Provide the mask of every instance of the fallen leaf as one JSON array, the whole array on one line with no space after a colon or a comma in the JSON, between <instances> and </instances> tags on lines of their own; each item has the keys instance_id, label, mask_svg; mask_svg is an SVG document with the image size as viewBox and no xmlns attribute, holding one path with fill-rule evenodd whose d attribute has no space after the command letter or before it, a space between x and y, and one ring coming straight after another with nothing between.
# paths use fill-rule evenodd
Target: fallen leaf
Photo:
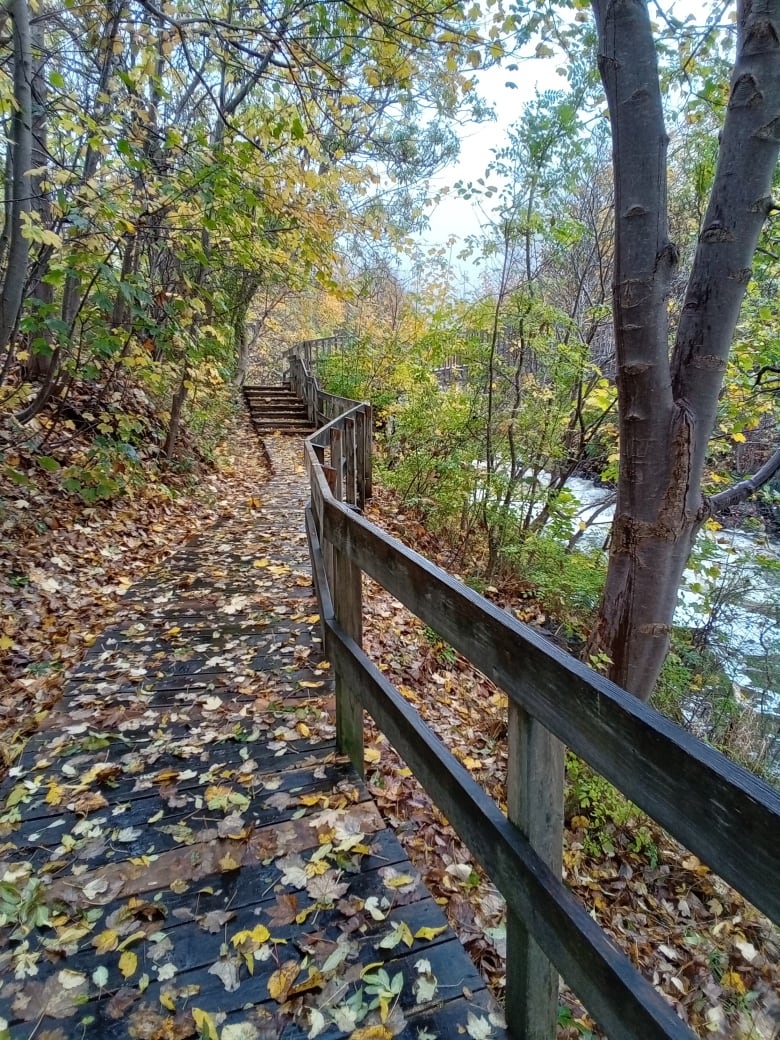
<instances>
[{"instance_id":1,"label":"fallen leaf","mask_svg":"<svg viewBox=\"0 0 780 1040\"><path fill-rule=\"evenodd\" d=\"M299 962L292 960L288 960L270 976L267 985L268 992L270 997L280 1003L285 1003L290 991L301 970Z\"/></svg>"},{"instance_id":2,"label":"fallen leaf","mask_svg":"<svg viewBox=\"0 0 780 1040\"><path fill-rule=\"evenodd\" d=\"M192 1007L191 1012L192 1018L198 1031L201 1040L219 1040L216 1021L212 1015L201 1009Z\"/></svg>"},{"instance_id":3,"label":"fallen leaf","mask_svg":"<svg viewBox=\"0 0 780 1040\"><path fill-rule=\"evenodd\" d=\"M130 950L125 950L121 955L119 959L119 969L124 978L129 978L136 972L138 963L138 958L136 953Z\"/></svg>"},{"instance_id":4,"label":"fallen leaf","mask_svg":"<svg viewBox=\"0 0 780 1040\"><path fill-rule=\"evenodd\" d=\"M236 958L223 958L216 962L208 969L208 973L217 976L222 982L226 991L233 992L239 989L240 985L240 959Z\"/></svg>"}]
</instances>

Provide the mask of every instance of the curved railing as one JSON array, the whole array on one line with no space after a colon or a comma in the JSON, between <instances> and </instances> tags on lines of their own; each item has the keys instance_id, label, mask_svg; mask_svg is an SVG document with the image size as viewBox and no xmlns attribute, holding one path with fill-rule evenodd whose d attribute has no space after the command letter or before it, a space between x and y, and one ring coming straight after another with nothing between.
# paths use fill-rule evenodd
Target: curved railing
<instances>
[{"instance_id":1,"label":"curved railing","mask_svg":"<svg viewBox=\"0 0 780 1040\"><path fill-rule=\"evenodd\" d=\"M364 519L359 513L371 493L371 406L323 393L309 369L310 354L291 359L291 383L322 427L306 441L305 452L312 493L306 524L327 655L335 675L338 744L363 775L363 709L374 719L502 893L507 903L507 1022L517 1040L552 1040L556 1034L559 973L612 1040L681 1040L695 1036L664 999L611 942L561 880L563 821L563 745L573 750L776 923L780 922L780 796L769 786L643 704ZM508 813L502 812L362 650L362 576L372 577L505 691L508 697Z\"/></svg>"}]
</instances>

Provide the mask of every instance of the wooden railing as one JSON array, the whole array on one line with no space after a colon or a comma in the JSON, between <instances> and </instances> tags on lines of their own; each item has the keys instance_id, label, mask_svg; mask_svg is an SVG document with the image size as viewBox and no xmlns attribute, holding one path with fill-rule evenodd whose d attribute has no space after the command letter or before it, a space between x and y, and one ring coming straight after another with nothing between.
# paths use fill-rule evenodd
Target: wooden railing
<instances>
[{"instance_id":1,"label":"wooden railing","mask_svg":"<svg viewBox=\"0 0 780 1040\"><path fill-rule=\"evenodd\" d=\"M371 715L505 897L507 904L507 1022L515 1040L552 1040L556 1031L559 973L612 1040L681 1040L695 1036L673 1009L608 938L561 880L563 821L563 745L567 745L776 923L780 920L780 796L767 785L570 656L366 520L354 509L371 495L366 459L357 462L358 428L370 419L369 406L334 398L327 404L302 359L292 384L325 417L329 407L341 409L305 445L312 494L306 524L327 652L335 674L339 747L363 774L363 710ZM508 810L505 816L362 650L362 576L370 575L508 694Z\"/></svg>"},{"instance_id":2,"label":"wooden railing","mask_svg":"<svg viewBox=\"0 0 780 1040\"><path fill-rule=\"evenodd\" d=\"M290 355L289 375L291 388L306 405L309 421L321 428L307 443L315 453L322 473L330 483L334 494L338 500L362 509L372 492L372 438L373 420L371 405L323 392L311 370L311 349ZM335 419L340 420L334 427L331 421Z\"/></svg>"}]
</instances>

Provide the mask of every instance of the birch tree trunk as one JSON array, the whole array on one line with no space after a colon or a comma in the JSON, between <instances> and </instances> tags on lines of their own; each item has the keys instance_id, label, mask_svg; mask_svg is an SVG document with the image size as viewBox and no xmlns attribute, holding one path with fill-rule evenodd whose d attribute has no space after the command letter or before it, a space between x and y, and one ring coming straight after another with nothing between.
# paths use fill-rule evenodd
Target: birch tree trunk
<instances>
[{"instance_id":1,"label":"birch tree trunk","mask_svg":"<svg viewBox=\"0 0 780 1040\"><path fill-rule=\"evenodd\" d=\"M620 472L605 593L588 653L605 653L611 660L610 677L642 699L650 697L667 651L678 588L697 533L708 512L701 489L706 450L714 425L724 372L760 231L772 206L770 191L780 146L780 0L745 0L738 5L736 57L716 173L670 361L667 298L671 274L677 263L677 249L668 238L665 129L655 47L646 0L592 0L599 36L599 65L612 123L616 237L613 297L620 435Z\"/></svg>"}]
</instances>

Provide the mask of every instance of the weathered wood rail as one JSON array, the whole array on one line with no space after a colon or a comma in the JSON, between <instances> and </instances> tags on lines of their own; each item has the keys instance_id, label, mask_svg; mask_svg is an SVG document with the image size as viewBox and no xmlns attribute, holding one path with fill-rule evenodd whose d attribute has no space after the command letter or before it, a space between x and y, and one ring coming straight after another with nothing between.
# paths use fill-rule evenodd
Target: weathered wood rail
<instances>
[{"instance_id":1,"label":"weathered wood rail","mask_svg":"<svg viewBox=\"0 0 780 1040\"><path fill-rule=\"evenodd\" d=\"M292 384L325 425L305 442L311 492L307 529L327 653L336 673L338 743L359 771L363 771L363 710L368 711L504 895L508 905L507 1022L516 1040L550 1040L555 1036L559 973L613 1040L682 1040L694 1035L664 999L613 944L562 882L563 748L566 744L777 924L780 920L780 797L770 787L573 658L363 518L356 509L370 497L370 406L324 395L309 370L307 355L292 358ZM363 573L373 578L501 687L508 696L508 812L505 816L361 649Z\"/></svg>"}]
</instances>

